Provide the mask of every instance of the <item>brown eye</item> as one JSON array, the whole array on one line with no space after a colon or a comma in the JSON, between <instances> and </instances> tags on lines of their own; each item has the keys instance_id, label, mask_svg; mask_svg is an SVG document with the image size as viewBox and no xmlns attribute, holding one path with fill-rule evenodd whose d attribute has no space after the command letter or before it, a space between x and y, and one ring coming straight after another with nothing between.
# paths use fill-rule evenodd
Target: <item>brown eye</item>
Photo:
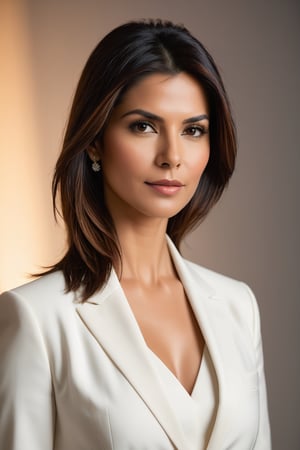
<instances>
[{"instance_id":1,"label":"brown eye","mask_svg":"<svg viewBox=\"0 0 300 450\"><path fill-rule=\"evenodd\" d=\"M198 126L193 126L186 128L183 134L190 136L197 137L203 136L201 135L205 133L205 131L202 127Z\"/></svg>"},{"instance_id":2,"label":"brown eye","mask_svg":"<svg viewBox=\"0 0 300 450\"><path fill-rule=\"evenodd\" d=\"M130 129L133 131L140 133L154 133L155 131L153 127L150 123L143 121L136 121L130 125Z\"/></svg>"}]
</instances>

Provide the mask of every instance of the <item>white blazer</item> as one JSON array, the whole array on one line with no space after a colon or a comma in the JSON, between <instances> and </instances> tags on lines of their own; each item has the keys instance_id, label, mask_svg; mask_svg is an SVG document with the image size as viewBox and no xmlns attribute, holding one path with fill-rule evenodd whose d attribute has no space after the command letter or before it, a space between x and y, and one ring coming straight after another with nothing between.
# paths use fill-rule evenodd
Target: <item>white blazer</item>
<instances>
[{"instance_id":1,"label":"white blazer","mask_svg":"<svg viewBox=\"0 0 300 450\"><path fill-rule=\"evenodd\" d=\"M158 380L146 344L114 271L112 272L108 282L103 289L83 304L77 303L73 293L64 294L64 278L60 272L48 275L0 296L0 449L8 450L195 450L182 430ZM202 332L214 366L218 383L218 406L207 450L269 450L271 446L264 375L259 316L255 299L249 288L244 284L203 268L182 258L172 243L168 240L172 258Z\"/></svg>"}]
</instances>

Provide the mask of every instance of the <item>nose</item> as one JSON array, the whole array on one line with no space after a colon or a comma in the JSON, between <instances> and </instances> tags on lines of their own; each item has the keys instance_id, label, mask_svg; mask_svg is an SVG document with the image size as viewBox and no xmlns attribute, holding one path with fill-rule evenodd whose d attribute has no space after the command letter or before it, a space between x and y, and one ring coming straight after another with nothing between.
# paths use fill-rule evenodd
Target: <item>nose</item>
<instances>
[{"instance_id":1,"label":"nose","mask_svg":"<svg viewBox=\"0 0 300 450\"><path fill-rule=\"evenodd\" d=\"M179 168L182 163L182 153L180 145L180 136L166 136L161 136L161 138L158 147L156 158L156 163L159 167L168 169L169 168Z\"/></svg>"}]
</instances>

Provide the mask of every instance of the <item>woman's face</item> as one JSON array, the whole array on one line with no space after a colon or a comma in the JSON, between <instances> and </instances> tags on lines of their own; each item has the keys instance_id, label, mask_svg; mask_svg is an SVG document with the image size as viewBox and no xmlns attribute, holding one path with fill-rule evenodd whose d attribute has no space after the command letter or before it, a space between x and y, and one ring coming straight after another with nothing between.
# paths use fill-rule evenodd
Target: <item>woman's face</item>
<instances>
[{"instance_id":1,"label":"woman's face","mask_svg":"<svg viewBox=\"0 0 300 450\"><path fill-rule=\"evenodd\" d=\"M98 156L101 160L104 190L107 205L114 219L125 215L135 220L141 217L168 219L178 213L192 198L209 158L209 114L207 100L203 89L192 77L184 73L175 75L155 74L145 77L127 91L121 101L113 112L104 134L101 146L98 150Z\"/></svg>"}]
</instances>

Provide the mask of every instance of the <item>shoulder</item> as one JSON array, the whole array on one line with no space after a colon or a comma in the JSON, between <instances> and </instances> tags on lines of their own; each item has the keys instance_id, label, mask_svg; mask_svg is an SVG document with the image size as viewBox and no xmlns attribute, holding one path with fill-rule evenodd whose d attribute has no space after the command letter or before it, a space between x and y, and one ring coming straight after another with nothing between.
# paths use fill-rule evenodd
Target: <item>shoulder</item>
<instances>
[{"instance_id":1,"label":"shoulder","mask_svg":"<svg viewBox=\"0 0 300 450\"><path fill-rule=\"evenodd\" d=\"M28 296L41 295L45 295L50 292L52 296L55 291L58 294L63 293L65 288L65 284L63 275L61 271L46 274L27 283L13 289L8 292L14 293L20 295Z\"/></svg>"},{"instance_id":2,"label":"shoulder","mask_svg":"<svg viewBox=\"0 0 300 450\"><path fill-rule=\"evenodd\" d=\"M72 336L80 331L81 322L77 313L77 303L76 298L73 292L65 293L65 284L63 274L59 272L49 274L45 275L38 279L0 295L0 340L7 343L5 352L13 358L12 353L15 349L17 358L23 351L31 351L30 347L38 349L49 359L54 354L57 356L63 352L63 348L59 343L64 336ZM1 348L0 350L0 360L1 358Z\"/></svg>"},{"instance_id":3,"label":"shoulder","mask_svg":"<svg viewBox=\"0 0 300 450\"><path fill-rule=\"evenodd\" d=\"M214 312L219 315L221 310L228 317L234 318L235 317L242 321L254 319L251 323L259 322L259 316L255 297L248 285L243 282L204 267L186 259L181 255L169 237L167 237L170 252L174 263L185 289L191 297L195 300L196 304L206 299L210 308L214 305Z\"/></svg>"},{"instance_id":4,"label":"shoulder","mask_svg":"<svg viewBox=\"0 0 300 450\"><path fill-rule=\"evenodd\" d=\"M205 282L217 293L222 293L223 296L227 294L240 293L246 290L248 295L250 288L244 282L225 275L197 264L188 260L184 259L184 262L191 276L200 279Z\"/></svg>"},{"instance_id":5,"label":"shoulder","mask_svg":"<svg viewBox=\"0 0 300 450\"><path fill-rule=\"evenodd\" d=\"M47 274L37 279L9 291L5 292L0 295L0 306L1 310L16 312L23 310L31 311L31 314L47 317L47 314L51 311L52 315L55 310L59 313L60 310L63 310L71 306L74 302L74 293L65 293L65 284L63 275L60 271L48 274Z\"/></svg>"},{"instance_id":6,"label":"shoulder","mask_svg":"<svg viewBox=\"0 0 300 450\"><path fill-rule=\"evenodd\" d=\"M259 312L257 302L254 294L252 290L245 282L232 278L184 259L184 263L189 274L195 286L199 286L199 292L204 286L210 300L214 302L215 307L220 313L221 309L224 317L229 316L242 323L247 324L251 329L251 333L255 335L259 332L260 324Z\"/></svg>"}]
</instances>

